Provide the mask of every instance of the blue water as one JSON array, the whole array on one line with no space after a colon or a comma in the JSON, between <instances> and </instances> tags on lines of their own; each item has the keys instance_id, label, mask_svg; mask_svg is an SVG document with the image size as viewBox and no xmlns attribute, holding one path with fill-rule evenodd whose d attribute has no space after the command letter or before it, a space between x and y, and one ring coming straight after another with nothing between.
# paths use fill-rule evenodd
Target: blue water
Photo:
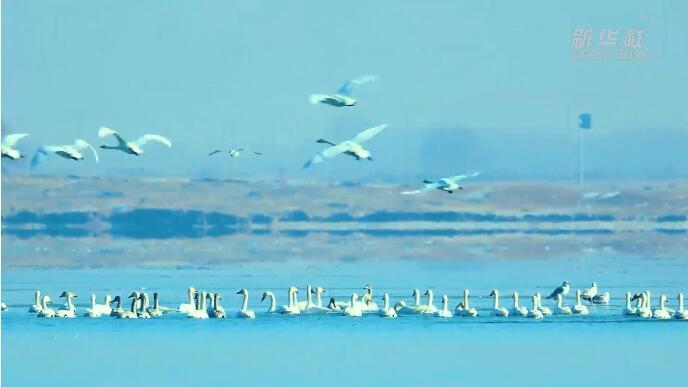
<instances>
[{"instance_id":1,"label":"blue water","mask_svg":"<svg viewBox=\"0 0 688 387\"><path fill-rule=\"evenodd\" d=\"M260 262L218 267L158 267L111 269L3 269L3 300L11 309L2 314L2 383L8 386L62 385L81 386L119 386L124 384L154 386L188 385L211 386L234 385L252 386L449 385L685 385L682 379L672 377L684 363L688 339L687 321L653 321L622 318L623 292L650 289L654 298L665 291L674 307L677 291L688 291L688 261L684 258L663 259L611 257L588 257L552 260L377 261L333 262ZM77 305L82 311L94 291L101 302L103 294L126 295L136 288L160 292L163 305L173 307L185 301L187 286L223 293L223 305L232 317L241 302L236 290L247 287L251 294L250 307L258 313L256 320L191 320L177 314L149 320L89 319L39 319L27 312L36 287L55 298L66 288L79 294ZM341 316L263 316L266 305L259 303L262 290L275 290L279 304L286 303L286 288L291 285L299 286L303 298L305 284L326 286L326 295L344 299L370 281L374 285L377 303L383 292L389 292L393 302L410 299L412 288L433 288L438 302L441 294L449 294L452 310L464 287L471 289L472 302L484 315L475 319L408 316L389 321L370 314L358 320ZM594 280L613 297L611 306L591 306L591 316L553 317L538 321L521 318L499 319L485 316L492 304L488 295L493 286L502 290L502 302L508 304L512 290L520 291L523 305L530 305L527 296L537 291L546 293L566 278L575 287L586 287Z\"/></svg>"}]
</instances>

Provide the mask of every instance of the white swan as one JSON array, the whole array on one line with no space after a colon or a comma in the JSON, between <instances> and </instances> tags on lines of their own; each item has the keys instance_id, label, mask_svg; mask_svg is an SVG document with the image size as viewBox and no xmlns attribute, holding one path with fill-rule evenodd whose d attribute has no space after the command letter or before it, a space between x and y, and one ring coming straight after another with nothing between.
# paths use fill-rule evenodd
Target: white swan
<instances>
[{"instance_id":1,"label":"white swan","mask_svg":"<svg viewBox=\"0 0 688 387\"><path fill-rule=\"evenodd\" d=\"M313 165L321 163L328 159L341 154L345 154L353 157L357 160L366 159L372 161L371 153L360 145L369 140L378 134L388 126L387 124L383 124L365 130L356 135L353 139L344 141L338 144L322 139L317 140L316 142L330 145L331 146L314 156L303 165L302 169L306 169Z\"/></svg>"},{"instance_id":2,"label":"white swan","mask_svg":"<svg viewBox=\"0 0 688 387\"><path fill-rule=\"evenodd\" d=\"M561 294L557 294L557 304L555 308L554 314L559 315L571 315L572 311L570 307L563 305L563 297Z\"/></svg>"},{"instance_id":3,"label":"white swan","mask_svg":"<svg viewBox=\"0 0 688 387\"><path fill-rule=\"evenodd\" d=\"M211 313L209 315L210 318L226 318L226 313L224 309L220 304L220 300L222 299L221 295L218 293L214 293L213 298L213 309Z\"/></svg>"},{"instance_id":4,"label":"white swan","mask_svg":"<svg viewBox=\"0 0 688 387\"><path fill-rule=\"evenodd\" d=\"M201 319L205 319L209 318L206 306L206 302L207 294L206 292L195 292L195 306L196 306L194 310L188 313L188 318Z\"/></svg>"},{"instance_id":5,"label":"white swan","mask_svg":"<svg viewBox=\"0 0 688 387\"><path fill-rule=\"evenodd\" d=\"M140 295L140 293L135 291L127 298L132 298L130 310L121 310L117 312L116 317L123 319L138 319L137 307ZM119 296L116 296L115 299L119 299ZM114 310L122 309L118 307ZM120 300L121 303L121 297Z\"/></svg>"},{"instance_id":6,"label":"white swan","mask_svg":"<svg viewBox=\"0 0 688 387\"><path fill-rule=\"evenodd\" d=\"M31 168L36 168L45 158L48 154L52 153L64 158L79 161L84 159L83 154L79 151L82 149L91 149L97 164L99 162L99 158L95 149L83 139L77 139L73 145L56 145L44 146L38 149L32 158L31 163Z\"/></svg>"},{"instance_id":7,"label":"white swan","mask_svg":"<svg viewBox=\"0 0 688 387\"><path fill-rule=\"evenodd\" d=\"M434 316L444 318L449 318L453 317L453 313L449 311L448 299L448 295L442 295L442 309L434 312Z\"/></svg>"},{"instance_id":8,"label":"white swan","mask_svg":"<svg viewBox=\"0 0 688 387\"><path fill-rule=\"evenodd\" d=\"M638 304L636 310L636 316L643 318L652 318L652 311L650 305L650 295L649 290L635 295L633 299L638 299Z\"/></svg>"},{"instance_id":9,"label":"white swan","mask_svg":"<svg viewBox=\"0 0 688 387\"><path fill-rule=\"evenodd\" d=\"M112 301L112 297L109 295L105 295L103 304L97 304L97 303L93 306L93 310L103 315L110 315L112 311L112 309L110 305Z\"/></svg>"},{"instance_id":10,"label":"white swan","mask_svg":"<svg viewBox=\"0 0 688 387\"><path fill-rule=\"evenodd\" d=\"M59 296L66 298L66 303L56 312L55 317L64 318L76 318L76 309L73 303L73 298L77 297L73 292L69 291L65 291Z\"/></svg>"},{"instance_id":11,"label":"white swan","mask_svg":"<svg viewBox=\"0 0 688 387\"><path fill-rule=\"evenodd\" d=\"M237 317L240 318L255 319L255 314L253 310L248 309L248 300L249 294L248 290L244 288L237 292L236 294L243 296L243 299L241 309L237 313Z\"/></svg>"},{"instance_id":12,"label":"white swan","mask_svg":"<svg viewBox=\"0 0 688 387\"><path fill-rule=\"evenodd\" d=\"M86 309L86 311L84 314L85 317L93 318L97 318L101 317L102 313L96 308L96 296L95 294L91 294L90 301L90 307Z\"/></svg>"},{"instance_id":13,"label":"white swan","mask_svg":"<svg viewBox=\"0 0 688 387\"><path fill-rule=\"evenodd\" d=\"M623 313L626 316L635 316L637 311L637 308L632 307L631 302L631 294L630 292L626 292L626 305L625 309Z\"/></svg>"},{"instance_id":14,"label":"white swan","mask_svg":"<svg viewBox=\"0 0 688 387\"><path fill-rule=\"evenodd\" d=\"M311 286L307 286L307 304L305 308L302 312L306 314L325 314L329 312L328 308L322 306L321 295L325 290L324 288L318 286L315 290ZM316 303L312 303L312 294L316 294Z\"/></svg>"},{"instance_id":15,"label":"white swan","mask_svg":"<svg viewBox=\"0 0 688 387\"><path fill-rule=\"evenodd\" d=\"M678 299L678 308L674 314L674 319L688 320L688 311L684 307L684 294L681 292L679 292L677 297Z\"/></svg>"},{"instance_id":16,"label":"white swan","mask_svg":"<svg viewBox=\"0 0 688 387\"><path fill-rule=\"evenodd\" d=\"M50 297L46 295L45 294L42 298L41 303L41 309L37 314L38 317L42 317L49 318L55 317L56 314L55 310L52 309L48 307L48 304L52 303L52 301Z\"/></svg>"},{"instance_id":17,"label":"white swan","mask_svg":"<svg viewBox=\"0 0 688 387\"><path fill-rule=\"evenodd\" d=\"M106 127L101 127L98 132L98 137L103 138L111 135L115 137L118 143L116 146L101 145L100 148L103 149L119 150L125 153L138 156L142 155L144 153L141 147L150 141L155 141L163 144L171 148L172 144L168 138L155 134L146 134L133 141L127 141L120 136L116 131Z\"/></svg>"},{"instance_id":18,"label":"white swan","mask_svg":"<svg viewBox=\"0 0 688 387\"><path fill-rule=\"evenodd\" d=\"M657 319L669 319L671 318L671 314L666 308L667 297L665 294L661 294L659 300L660 307L659 308L654 310L652 317L652 318Z\"/></svg>"},{"instance_id":19,"label":"white swan","mask_svg":"<svg viewBox=\"0 0 688 387\"><path fill-rule=\"evenodd\" d=\"M589 313L588 308L584 305L581 304L581 292L580 290L576 290L576 303L572 309L572 313L578 315L588 315Z\"/></svg>"},{"instance_id":20,"label":"white swan","mask_svg":"<svg viewBox=\"0 0 688 387\"><path fill-rule=\"evenodd\" d=\"M266 298L270 298L270 305L267 310L266 313L279 313L276 306L276 299L274 293L270 291L265 291L262 296L261 301L262 303Z\"/></svg>"},{"instance_id":21,"label":"white swan","mask_svg":"<svg viewBox=\"0 0 688 387\"><path fill-rule=\"evenodd\" d=\"M39 313L42 307L40 290L36 290L34 294L34 304L29 307L29 312L32 313Z\"/></svg>"},{"instance_id":22,"label":"white swan","mask_svg":"<svg viewBox=\"0 0 688 387\"><path fill-rule=\"evenodd\" d=\"M608 305L610 300L610 293L608 292L603 292L592 297L592 302L595 304L599 304Z\"/></svg>"},{"instance_id":23,"label":"white swan","mask_svg":"<svg viewBox=\"0 0 688 387\"><path fill-rule=\"evenodd\" d=\"M396 308L391 308L389 305L389 294L385 292L382 298L383 302L383 308L379 310L378 314L382 317L391 318L395 318L397 317L397 313L395 309Z\"/></svg>"},{"instance_id":24,"label":"white swan","mask_svg":"<svg viewBox=\"0 0 688 387\"><path fill-rule=\"evenodd\" d=\"M0 302L0 311L2 311L3 312L8 310L8 307L6 303L2 302Z\"/></svg>"},{"instance_id":25,"label":"white swan","mask_svg":"<svg viewBox=\"0 0 688 387\"><path fill-rule=\"evenodd\" d=\"M284 314L300 314L301 311L297 304L297 300L296 296L298 292L298 289L294 287L290 287L288 290L288 303L286 306L282 306L279 310L279 313Z\"/></svg>"},{"instance_id":26,"label":"white swan","mask_svg":"<svg viewBox=\"0 0 688 387\"><path fill-rule=\"evenodd\" d=\"M537 319L541 319L544 317L541 311L539 310L538 305L538 297L535 295L532 296L533 309L529 310L528 313L527 317Z\"/></svg>"},{"instance_id":27,"label":"white swan","mask_svg":"<svg viewBox=\"0 0 688 387\"><path fill-rule=\"evenodd\" d=\"M570 289L570 282L566 281L564 281L561 286L560 286L553 290L553 292L545 299L556 299L556 294L562 294L560 295L565 296L569 293Z\"/></svg>"},{"instance_id":28,"label":"white swan","mask_svg":"<svg viewBox=\"0 0 688 387\"><path fill-rule=\"evenodd\" d=\"M463 296L463 300L462 307L463 305L463 310L461 310L461 315L464 317L478 317L479 313L478 312L475 308L470 307L469 302L469 291L468 289L464 289Z\"/></svg>"},{"instance_id":29,"label":"white swan","mask_svg":"<svg viewBox=\"0 0 688 387\"><path fill-rule=\"evenodd\" d=\"M422 314L426 309L428 305L421 305L420 300L420 292L418 289L414 289L412 295L414 298L414 306L408 306L404 303L397 309L397 313L401 315L409 315Z\"/></svg>"},{"instance_id":30,"label":"white swan","mask_svg":"<svg viewBox=\"0 0 688 387\"><path fill-rule=\"evenodd\" d=\"M528 315L528 310L526 307L522 306L519 305L519 296L518 292L515 291L512 296L513 300L513 306L510 311L510 314L514 316L519 316L524 317Z\"/></svg>"},{"instance_id":31,"label":"white swan","mask_svg":"<svg viewBox=\"0 0 688 387\"><path fill-rule=\"evenodd\" d=\"M542 295L538 292L536 295L538 303L538 309L542 312L543 316L552 316L553 314L550 308L542 305Z\"/></svg>"},{"instance_id":32,"label":"white swan","mask_svg":"<svg viewBox=\"0 0 688 387\"><path fill-rule=\"evenodd\" d=\"M1 153L1 157L15 160L25 157L19 150L13 148L15 144L23 138L29 136L29 134L23 133L21 134L10 134L5 136L0 145Z\"/></svg>"},{"instance_id":33,"label":"white swan","mask_svg":"<svg viewBox=\"0 0 688 387\"><path fill-rule=\"evenodd\" d=\"M188 313L195 310L196 306L194 296L195 298L196 289L193 287L189 287L187 291L188 297L188 303L184 303L180 304L177 310L182 313Z\"/></svg>"},{"instance_id":34,"label":"white swan","mask_svg":"<svg viewBox=\"0 0 688 387\"><path fill-rule=\"evenodd\" d=\"M474 172L476 173L465 175L460 175L442 178L435 182L428 180L423 180L424 187L420 189L411 191L404 191L400 194L408 195L412 195L424 193L436 189L444 191L451 194L458 189L462 189L464 188L458 185L459 181L472 177L478 176L481 172Z\"/></svg>"},{"instance_id":35,"label":"white swan","mask_svg":"<svg viewBox=\"0 0 688 387\"><path fill-rule=\"evenodd\" d=\"M150 317L157 317L162 316L162 315L165 311L161 307L159 301L159 296L158 292L154 292L153 295L153 307L148 307L146 310L148 313Z\"/></svg>"},{"instance_id":36,"label":"white swan","mask_svg":"<svg viewBox=\"0 0 688 387\"><path fill-rule=\"evenodd\" d=\"M231 149L227 151L227 152L229 156L234 158L239 157L241 153L246 149L244 148L238 148L234 149ZM207 155L210 156L223 152L222 150L214 150ZM263 153L252 151L253 154L258 155L263 155Z\"/></svg>"},{"instance_id":37,"label":"white swan","mask_svg":"<svg viewBox=\"0 0 688 387\"><path fill-rule=\"evenodd\" d=\"M360 307L357 303L358 294L354 293L353 293L351 297L351 301L350 306L345 307L343 311L345 315L352 317L361 317L362 315L362 311Z\"/></svg>"},{"instance_id":38,"label":"white swan","mask_svg":"<svg viewBox=\"0 0 688 387\"><path fill-rule=\"evenodd\" d=\"M379 311L378 305L374 302L373 297L373 290L372 285L366 284L363 289L366 291L362 297L362 308L363 312L368 312L375 313Z\"/></svg>"},{"instance_id":39,"label":"white swan","mask_svg":"<svg viewBox=\"0 0 688 387\"><path fill-rule=\"evenodd\" d=\"M593 297L595 297L596 296L598 292L598 288L596 282L592 282L591 287L581 292L581 298L588 301L592 301Z\"/></svg>"},{"instance_id":40,"label":"white swan","mask_svg":"<svg viewBox=\"0 0 688 387\"><path fill-rule=\"evenodd\" d=\"M507 317L509 316L509 312L507 308L499 306L499 292L497 289L493 289L489 296L493 297L493 306L492 315L498 317Z\"/></svg>"},{"instance_id":41,"label":"white swan","mask_svg":"<svg viewBox=\"0 0 688 387\"><path fill-rule=\"evenodd\" d=\"M343 86L342 85L336 94L311 94L309 100L311 104L316 104L320 103L337 107L350 107L356 105L357 100L350 96L354 89L362 85L377 80L377 75L364 75L364 76L347 81Z\"/></svg>"},{"instance_id":42,"label":"white swan","mask_svg":"<svg viewBox=\"0 0 688 387\"><path fill-rule=\"evenodd\" d=\"M429 289L423 294L428 297L426 306L422 312L424 314L434 314L438 312L438 310L434 304L433 303L434 294L432 290Z\"/></svg>"}]
</instances>

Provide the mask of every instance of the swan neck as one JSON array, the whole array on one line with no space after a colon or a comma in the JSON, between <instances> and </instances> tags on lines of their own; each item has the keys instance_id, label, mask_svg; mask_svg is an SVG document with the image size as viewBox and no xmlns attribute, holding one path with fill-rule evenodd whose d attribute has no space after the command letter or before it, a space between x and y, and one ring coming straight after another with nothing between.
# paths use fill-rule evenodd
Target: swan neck
<instances>
[{"instance_id":1,"label":"swan neck","mask_svg":"<svg viewBox=\"0 0 688 387\"><path fill-rule=\"evenodd\" d=\"M419 306L420 304L420 293L418 291L414 291L415 302L415 306Z\"/></svg>"},{"instance_id":2,"label":"swan neck","mask_svg":"<svg viewBox=\"0 0 688 387\"><path fill-rule=\"evenodd\" d=\"M241 310L245 312L247 310L248 304L248 292L246 291L245 293L244 291L242 305Z\"/></svg>"},{"instance_id":3,"label":"swan neck","mask_svg":"<svg viewBox=\"0 0 688 387\"><path fill-rule=\"evenodd\" d=\"M307 308L312 306L312 294L311 296L312 288L309 286L308 285L307 292Z\"/></svg>"},{"instance_id":4,"label":"swan neck","mask_svg":"<svg viewBox=\"0 0 688 387\"><path fill-rule=\"evenodd\" d=\"M513 297L514 299L514 306L517 310L519 307L519 295L516 293L515 292Z\"/></svg>"},{"instance_id":5,"label":"swan neck","mask_svg":"<svg viewBox=\"0 0 688 387\"><path fill-rule=\"evenodd\" d=\"M389 298L387 294L385 294L383 298L383 310L385 310L389 309Z\"/></svg>"},{"instance_id":6,"label":"swan neck","mask_svg":"<svg viewBox=\"0 0 688 387\"><path fill-rule=\"evenodd\" d=\"M270 298L270 309L268 310L272 311L270 312L275 311L276 307L276 300L274 294L270 293L268 295Z\"/></svg>"}]
</instances>

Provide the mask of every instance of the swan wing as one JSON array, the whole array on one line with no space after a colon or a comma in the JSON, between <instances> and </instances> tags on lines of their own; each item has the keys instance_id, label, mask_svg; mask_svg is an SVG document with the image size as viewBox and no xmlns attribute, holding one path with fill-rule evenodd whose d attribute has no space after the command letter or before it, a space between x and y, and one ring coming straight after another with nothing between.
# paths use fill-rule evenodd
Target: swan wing
<instances>
[{"instance_id":1,"label":"swan wing","mask_svg":"<svg viewBox=\"0 0 688 387\"><path fill-rule=\"evenodd\" d=\"M217 154L223 152L220 150L215 150L211 152L207 155L209 156L213 156L211 155Z\"/></svg>"},{"instance_id":2,"label":"swan wing","mask_svg":"<svg viewBox=\"0 0 688 387\"><path fill-rule=\"evenodd\" d=\"M314 156L308 161L304 165L302 168L303 169L309 168L310 166L324 162L326 159L334 157L349 150L349 146L346 142L333 146L329 147Z\"/></svg>"},{"instance_id":3,"label":"swan wing","mask_svg":"<svg viewBox=\"0 0 688 387\"><path fill-rule=\"evenodd\" d=\"M6 136L5 137L2 142L3 147L13 147L18 141L27 136L29 136L29 134L23 133L19 134L10 134Z\"/></svg>"},{"instance_id":4,"label":"swan wing","mask_svg":"<svg viewBox=\"0 0 688 387\"><path fill-rule=\"evenodd\" d=\"M108 136L109 135L113 135L117 140L120 147L127 147L126 140L123 139L115 130L105 127L101 127L98 132L98 137L103 138Z\"/></svg>"},{"instance_id":5,"label":"swan wing","mask_svg":"<svg viewBox=\"0 0 688 387\"><path fill-rule=\"evenodd\" d=\"M138 139L133 142L141 147L143 145L150 141L156 141L161 143L169 147L173 147L171 141L167 138L163 136L154 134L145 134Z\"/></svg>"},{"instance_id":6,"label":"swan wing","mask_svg":"<svg viewBox=\"0 0 688 387\"><path fill-rule=\"evenodd\" d=\"M337 102L337 99L329 95L321 94L312 94L309 96L309 100L311 104L326 103L328 102L333 103Z\"/></svg>"},{"instance_id":7,"label":"swan wing","mask_svg":"<svg viewBox=\"0 0 688 387\"><path fill-rule=\"evenodd\" d=\"M383 124L365 130L361 132L357 135L351 141L359 144L365 142L369 140L378 134L388 126L387 124Z\"/></svg>"},{"instance_id":8,"label":"swan wing","mask_svg":"<svg viewBox=\"0 0 688 387\"><path fill-rule=\"evenodd\" d=\"M347 81L344 85L342 85L338 91L338 93L347 96L351 95L354 89L362 85L376 80L378 76L374 75L365 75L358 78Z\"/></svg>"},{"instance_id":9,"label":"swan wing","mask_svg":"<svg viewBox=\"0 0 688 387\"><path fill-rule=\"evenodd\" d=\"M92 147L89 143L82 139L77 139L72 147L78 149L83 149L90 148L93 153L96 163L100 162L99 161L99 157L97 152L94 147Z\"/></svg>"},{"instance_id":10,"label":"swan wing","mask_svg":"<svg viewBox=\"0 0 688 387\"><path fill-rule=\"evenodd\" d=\"M462 180L469 178L478 176L481 172L475 172L471 174L470 174L451 176L451 177L440 179L449 182L456 183Z\"/></svg>"},{"instance_id":11,"label":"swan wing","mask_svg":"<svg viewBox=\"0 0 688 387\"><path fill-rule=\"evenodd\" d=\"M430 183L432 184L427 184L423 187L419 189L411 191L404 191L400 194L408 195L412 195L424 193L438 188L439 187L439 183Z\"/></svg>"}]
</instances>

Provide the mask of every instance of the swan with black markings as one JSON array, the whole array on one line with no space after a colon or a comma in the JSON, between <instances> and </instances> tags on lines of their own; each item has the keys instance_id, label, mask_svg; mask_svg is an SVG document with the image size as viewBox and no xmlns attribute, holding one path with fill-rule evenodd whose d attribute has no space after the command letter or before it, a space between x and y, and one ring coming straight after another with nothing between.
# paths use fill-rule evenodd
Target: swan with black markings
<instances>
[{"instance_id":1,"label":"swan with black markings","mask_svg":"<svg viewBox=\"0 0 688 387\"><path fill-rule=\"evenodd\" d=\"M117 146L101 145L100 149L113 150L118 150L131 155L139 156L143 154L142 146L151 141L159 142L171 148L172 144L170 140L163 136L155 134L146 134L133 141L127 141L115 130L105 127L101 127L98 132L98 137L102 138L112 135L117 141Z\"/></svg>"},{"instance_id":2,"label":"swan with black markings","mask_svg":"<svg viewBox=\"0 0 688 387\"><path fill-rule=\"evenodd\" d=\"M451 311L449 311L448 296L446 295L442 295L442 308L434 313L435 317L448 318L454 317Z\"/></svg>"},{"instance_id":3,"label":"swan with black markings","mask_svg":"<svg viewBox=\"0 0 688 387\"><path fill-rule=\"evenodd\" d=\"M50 318L55 317L56 313L56 311L48 307L48 305L52 303L52 301L50 297L46 295L42 295L41 305L41 309L37 314L38 317L46 318Z\"/></svg>"},{"instance_id":4,"label":"swan with black markings","mask_svg":"<svg viewBox=\"0 0 688 387\"><path fill-rule=\"evenodd\" d=\"M77 295L70 291L65 291L59 296L66 299L66 303L56 312L55 317L62 318L76 318L76 309L73 303L73 298L77 298Z\"/></svg>"}]
</instances>

